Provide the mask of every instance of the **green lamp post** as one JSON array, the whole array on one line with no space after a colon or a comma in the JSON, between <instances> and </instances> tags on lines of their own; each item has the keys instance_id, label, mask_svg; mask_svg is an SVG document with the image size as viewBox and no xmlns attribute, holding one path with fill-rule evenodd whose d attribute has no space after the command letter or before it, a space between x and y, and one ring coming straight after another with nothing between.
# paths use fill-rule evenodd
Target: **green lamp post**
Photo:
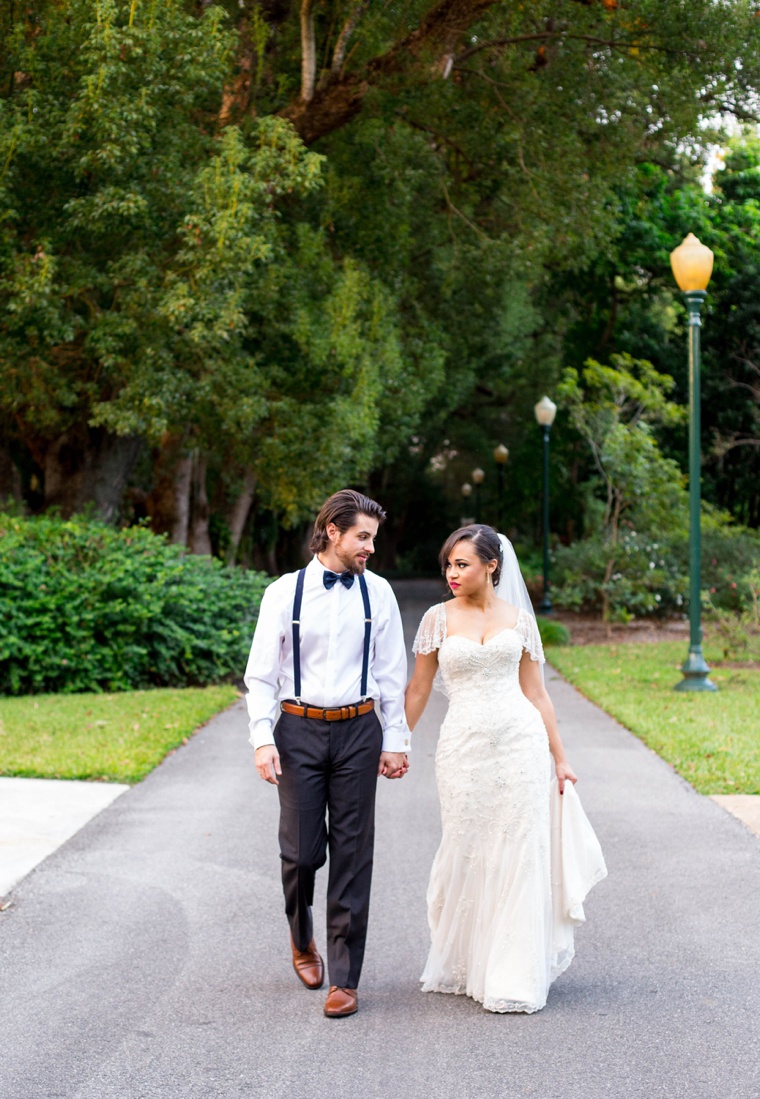
<instances>
[{"instance_id":1,"label":"green lamp post","mask_svg":"<svg viewBox=\"0 0 760 1099\"><path fill-rule=\"evenodd\" d=\"M556 415L557 406L545 395L534 407L536 419L543 432L543 589L543 597L538 609L542 614L550 614L554 611L549 592L549 449L550 431Z\"/></svg>"},{"instance_id":2,"label":"green lamp post","mask_svg":"<svg viewBox=\"0 0 760 1099\"><path fill-rule=\"evenodd\" d=\"M682 668L684 678L674 687L680 691L714 691L718 688L708 677L710 669L705 661L702 648L701 609L701 514L700 407L700 312L713 267L713 252L690 233L670 256L674 276L687 304L689 337L688 352L689 374L689 496L690 518L690 583L689 592L690 644L687 658Z\"/></svg>"}]
</instances>

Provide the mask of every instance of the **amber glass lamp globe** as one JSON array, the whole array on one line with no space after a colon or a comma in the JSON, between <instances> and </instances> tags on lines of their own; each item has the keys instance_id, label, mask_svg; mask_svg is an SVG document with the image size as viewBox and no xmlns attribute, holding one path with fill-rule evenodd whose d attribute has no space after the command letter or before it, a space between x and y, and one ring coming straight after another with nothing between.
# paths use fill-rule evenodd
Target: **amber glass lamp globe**
<instances>
[{"instance_id":1,"label":"amber glass lamp globe","mask_svg":"<svg viewBox=\"0 0 760 1099\"><path fill-rule=\"evenodd\" d=\"M674 277L681 291L705 291L712 273L714 257L713 252L706 246L702 244L694 234L689 233L680 245L671 252L670 258Z\"/></svg>"}]
</instances>

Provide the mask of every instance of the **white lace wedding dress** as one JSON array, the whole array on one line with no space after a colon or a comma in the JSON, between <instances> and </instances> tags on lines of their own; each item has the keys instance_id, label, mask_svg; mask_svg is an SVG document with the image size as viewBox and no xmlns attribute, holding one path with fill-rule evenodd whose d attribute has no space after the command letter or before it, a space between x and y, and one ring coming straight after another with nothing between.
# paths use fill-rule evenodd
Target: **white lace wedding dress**
<instances>
[{"instance_id":1,"label":"white lace wedding dress","mask_svg":"<svg viewBox=\"0 0 760 1099\"><path fill-rule=\"evenodd\" d=\"M423 990L468 995L493 1012L534 1012L544 1007L551 982L569 966L574 954L573 927L585 920L582 904L589 889L607 874L600 847L570 782L560 797L541 715L520 690L518 671L524 649L533 660L544 661L536 620L522 608L514 628L506 628L482 645L460 635L447 636L445 604L438 604L424 615L414 645L414 652L438 651L440 681L450 699L435 758L442 819L442 840L433 864L427 896L432 945L421 980Z\"/></svg>"}]
</instances>

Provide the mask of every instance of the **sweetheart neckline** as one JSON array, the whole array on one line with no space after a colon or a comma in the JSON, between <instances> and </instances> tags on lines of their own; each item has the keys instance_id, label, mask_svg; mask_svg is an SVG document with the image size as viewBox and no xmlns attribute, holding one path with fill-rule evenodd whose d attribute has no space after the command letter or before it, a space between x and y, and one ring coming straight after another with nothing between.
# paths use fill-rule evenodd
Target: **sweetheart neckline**
<instances>
[{"instance_id":1,"label":"sweetheart neckline","mask_svg":"<svg viewBox=\"0 0 760 1099\"><path fill-rule=\"evenodd\" d=\"M517 628L517 622L513 627L504 627L485 641L479 642L465 635L455 634L447 634L445 640L457 638L460 638L470 642L478 647L483 648L505 632L516 632Z\"/></svg>"}]
</instances>

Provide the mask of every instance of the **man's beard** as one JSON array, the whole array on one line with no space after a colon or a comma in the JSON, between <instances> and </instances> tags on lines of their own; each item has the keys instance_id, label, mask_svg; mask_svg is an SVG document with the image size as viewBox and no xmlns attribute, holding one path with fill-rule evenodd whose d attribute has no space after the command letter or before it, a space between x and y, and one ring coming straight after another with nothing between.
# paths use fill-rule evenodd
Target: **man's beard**
<instances>
[{"instance_id":1,"label":"man's beard","mask_svg":"<svg viewBox=\"0 0 760 1099\"><path fill-rule=\"evenodd\" d=\"M357 557L353 557L336 547L335 552L338 558L346 571L352 575L362 575L366 569L366 560Z\"/></svg>"}]
</instances>

